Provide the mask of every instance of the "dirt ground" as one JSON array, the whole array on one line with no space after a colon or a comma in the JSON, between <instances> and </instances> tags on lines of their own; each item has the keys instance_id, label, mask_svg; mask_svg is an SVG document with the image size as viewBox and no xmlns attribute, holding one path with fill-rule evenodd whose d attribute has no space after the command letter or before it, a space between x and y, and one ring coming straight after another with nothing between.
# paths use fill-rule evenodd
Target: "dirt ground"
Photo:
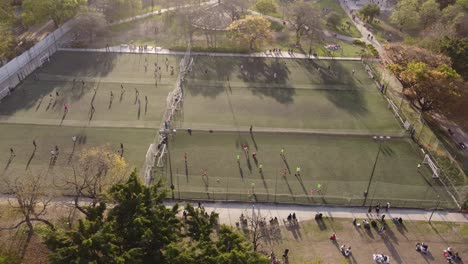
<instances>
[{"instance_id":1,"label":"dirt ground","mask_svg":"<svg viewBox=\"0 0 468 264\"><path fill-rule=\"evenodd\" d=\"M296 225L281 227L281 234L264 238L261 247L265 253L274 252L280 259L285 249L289 249L289 264L302 263L375 263L372 258L372 254L384 254L389 256L392 263L407 263L411 264L424 263L444 263L443 250L450 246L454 251L458 251L462 259L468 260L468 224L434 222L430 224L426 222L404 222L402 226L396 226L391 219L386 219L387 228L383 235L379 234L377 229L372 228L368 230L353 226L351 219L342 219L324 218L323 222L312 221L300 222ZM423 242L429 245L429 253L424 255L414 250L416 242ZM339 250L340 245L352 246L352 256L346 259ZM337 241L333 242L329 238L335 232L337 236ZM381 226L380 219L377 226Z\"/></svg>"}]
</instances>

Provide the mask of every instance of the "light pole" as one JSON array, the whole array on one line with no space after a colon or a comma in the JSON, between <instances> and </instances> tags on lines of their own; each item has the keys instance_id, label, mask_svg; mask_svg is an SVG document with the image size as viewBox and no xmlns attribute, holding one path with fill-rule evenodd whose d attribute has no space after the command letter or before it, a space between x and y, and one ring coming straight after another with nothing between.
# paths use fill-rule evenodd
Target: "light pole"
<instances>
[{"instance_id":1,"label":"light pole","mask_svg":"<svg viewBox=\"0 0 468 264\"><path fill-rule=\"evenodd\" d=\"M438 200L435 210L434 208L429 218L428 222L430 223L433 215L436 210L438 210L438 208L440 204L440 195L438 195Z\"/></svg>"},{"instance_id":2,"label":"light pole","mask_svg":"<svg viewBox=\"0 0 468 264\"><path fill-rule=\"evenodd\" d=\"M368 183L367 187L364 193L364 199L363 206L365 206L369 192L370 184L371 186L372 181L375 171L378 160L382 147L383 142L390 139L392 137L386 136L374 136L373 138L374 140L379 142L379 147L376 156Z\"/></svg>"}]
</instances>

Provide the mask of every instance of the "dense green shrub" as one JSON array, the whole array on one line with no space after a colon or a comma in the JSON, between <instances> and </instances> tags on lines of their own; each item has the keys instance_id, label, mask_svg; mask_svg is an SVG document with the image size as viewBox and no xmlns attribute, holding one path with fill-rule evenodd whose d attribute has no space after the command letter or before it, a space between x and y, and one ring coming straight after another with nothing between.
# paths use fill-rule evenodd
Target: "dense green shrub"
<instances>
[{"instance_id":1,"label":"dense green shrub","mask_svg":"<svg viewBox=\"0 0 468 264\"><path fill-rule=\"evenodd\" d=\"M366 46L366 43L365 42L358 39L354 40L353 43L355 45L362 46Z\"/></svg>"},{"instance_id":2,"label":"dense green shrub","mask_svg":"<svg viewBox=\"0 0 468 264\"><path fill-rule=\"evenodd\" d=\"M373 56L378 57L379 55L379 53L376 49L372 44L368 44L367 46L370 52L371 52Z\"/></svg>"},{"instance_id":3,"label":"dense green shrub","mask_svg":"<svg viewBox=\"0 0 468 264\"><path fill-rule=\"evenodd\" d=\"M273 3L272 0L260 0L256 3L255 7L257 10L259 12L263 14L276 13L276 7Z\"/></svg>"},{"instance_id":4,"label":"dense green shrub","mask_svg":"<svg viewBox=\"0 0 468 264\"><path fill-rule=\"evenodd\" d=\"M282 24L275 21L270 21L271 23L270 27L271 29L272 30L276 32L281 32L284 28L284 26Z\"/></svg>"}]
</instances>

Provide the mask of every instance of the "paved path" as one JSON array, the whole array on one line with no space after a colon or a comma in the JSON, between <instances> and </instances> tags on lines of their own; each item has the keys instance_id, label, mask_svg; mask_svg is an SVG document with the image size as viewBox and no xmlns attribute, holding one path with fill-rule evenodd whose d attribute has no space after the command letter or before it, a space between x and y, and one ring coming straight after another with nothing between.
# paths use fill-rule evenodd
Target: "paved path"
<instances>
[{"instance_id":1,"label":"paved path","mask_svg":"<svg viewBox=\"0 0 468 264\"><path fill-rule=\"evenodd\" d=\"M323 32L325 36L330 37L335 37L335 38L343 40L343 41L352 42L357 39L362 39L360 38L355 38L339 34L332 32L329 31L324 29ZM262 16L272 21L282 24L285 21L282 19L266 15L263 14L249 9L249 10L246 11L254 15L261 16ZM291 24L292 23L288 21L287 23Z\"/></svg>"},{"instance_id":2,"label":"paved path","mask_svg":"<svg viewBox=\"0 0 468 264\"><path fill-rule=\"evenodd\" d=\"M374 210L372 214L367 214L367 207L321 206L311 206L288 204L273 204L230 202L205 202L201 201L202 205L209 213L214 211L219 214L220 223L233 226L239 221L241 214L250 215L254 212L264 217L268 220L272 217L278 217L280 224L284 224L280 219L286 219L289 214L294 212L300 221L313 220L316 213L322 213L324 217L350 219L357 218L361 219L366 218L380 218L382 214L386 214L386 219L396 218L400 217L407 221L428 221L433 210L391 208L387 214L382 208L378 217ZM468 223L468 214L464 214L457 212L440 210L434 212L431 221L440 222L449 222ZM51 203L55 204L73 204L73 197L67 196L56 196ZM0 205L8 205L10 201L16 201L12 195L4 194L0 194ZM164 204L171 207L176 203L167 199ZM84 198L79 202L83 205L91 201ZM184 201L178 201L182 209L185 203ZM191 201L196 208L198 206L196 202ZM183 210L180 210L181 215Z\"/></svg>"},{"instance_id":3,"label":"paved path","mask_svg":"<svg viewBox=\"0 0 468 264\"><path fill-rule=\"evenodd\" d=\"M359 61L362 59L359 57L310 57L304 54L298 53L289 54L283 51L281 53L277 53L263 52L246 54L236 53L223 53L201 52L192 52L191 54L195 56L202 56L225 57L259 57L272 58L274 57L288 59L308 59L331 60L342 60L355 61ZM128 45L117 46L109 47L109 49L103 48L94 49L88 48L60 48L57 50L65 51L88 52L110 52L125 53L148 54L154 54L177 55L185 55L185 51L172 51L158 47L154 48L152 47L148 47L148 50L142 51L137 50L139 49L130 49Z\"/></svg>"},{"instance_id":4,"label":"paved path","mask_svg":"<svg viewBox=\"0 0 468 264\"><path fill-rule=\"evenodd\" d=\"M359 19L360 18L356 16L354 20L352 17L350 4L351 0L337 0L340 4L343 9L350 18L353 23L356 27L361 33L363 37L359 39L367 43L374 45L374 46L381 55L383 50L383 49L381 45L377 40L375 37L372 39L368 39L368 35L374 35L365 27L365 23Z\"/></svg>"},{"instance_id":5,"label":"paved path","mask_svg":"<svg viewBox=\"0 0 468 264\"><path fill-rule=\"evenodd\" d=\"M209 213L213 211L219 213L220 223L234 226L239 220L241 214L247 215L251 215L254 210L256 214L259 214L268 220L272 217L278 217L280 224L284 224L281 219L286 219L289 214L295 212L300 221L313 220L316 213L322 213L325 217L342 218L373 218L381 217L382 213L386 214L386 219L396 218L400 217L404 220L419 221L428 221L432 212L431 210L411 209L403 209L391 208L387 214L383 208L379 217L375 212L369 215L367 213L367 208L357 207L334 207L318 206L286 205L239 203L227 203L223 202L215 203L210 202L205 203L201 203ZM456 212L440 211L436 211L430 221L455 222L468 223L468 214L464 214ZM167 202L168 206L174 203Z\"/></svg>"}]
</instances>

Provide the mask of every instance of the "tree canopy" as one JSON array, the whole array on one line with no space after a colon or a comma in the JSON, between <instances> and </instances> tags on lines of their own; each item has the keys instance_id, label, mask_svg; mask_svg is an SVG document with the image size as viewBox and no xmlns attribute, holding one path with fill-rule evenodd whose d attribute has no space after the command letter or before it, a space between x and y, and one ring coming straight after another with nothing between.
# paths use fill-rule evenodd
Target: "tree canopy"
<instances>
[{"instance_id":1,"label":"tree canopy","mask_svg":"<svg viewBox=\"0 0 468 264\"><path fill-rule=\"evenodd\" d=\"M402 0L397 3L395 8L390 17L390 21L395 24L399 25L403 29L413 29L419 27L421 19L419 14L420 4L419 0Z\"/></svg>"},{"instance_id":2,"label":"tree canopy","mask_svg":"<svg viewBox=\"0 0 468 264\"><path fill-rule=\"evenodd\" d=\"M180 208L177 204L169 208L162 202L166 195L161 180L150 187L143 186L134 171L128 180L124 183L114 185L109 191L113 207L108 205L106 201L100 201L97 206L84 207L87 212L85 219L80 219L76 229L68 230L60 229L49 232L46 241L47 246L52 252L50 257L51 263L135 263L188 264L205 263L209 264L224 263L269 263L267 258L253 251L250 243L240 234L225 226L217 226L218 215L214 213L208 214L203 207L195 208L188 203L185 209L184 218L177 217ZM213 231L218 228L216 237Z\"/></svg>"},{"instance_id":3,"label":"tree canopy","mask_svg":"<svg viewBox=\"0 0 468 264\"><path fill-rule=\"evenodd\" d=\"M103 14L95 9L88 7L81 7L76 18L76 28L79 33L88 35L90 43L92 40L94 35L102 32L105 27L107 23Z\"/></svg>"},{"instance_id":4,"label":"tree canopy","mask_svg":"<svg viewBox=\"0 0 468 264\"><path fill-rule=\"evenodd\" d=\"M371 23L372 23L375 17L380 15L380 8L377 4L373 4L371 3L363 6L359 11L359 12L363 17L364 21Z\"/></svg>"},{"instance_id":5,"label":"tree canopy","mask_svg":"<svg viewBox=\"0 0 468 264\"><path fill-rule=\"evenodd\" d=\"M270 27L271 23L266 19L258 16L248 15L244 19L240 19L233 22L228 28L228 36L232 39L236 40L240 43L244 43L248 45L249 49L252 50L259 46L262 41L271 39L271 32Z\"/></svg>"},{"instance_id":6,"label":"tree canopy","mask_svg":"<svg viewBox=\"0 0 468 264\"><path fill-rule=\"evenodd\" d=\"M297 1L299 2L291 3L289 6L286 13L286 16L288 20L295 29L296 37L296 45L300 45L301 37L307 34L313 34L317 31L321 31L321 29L318 12L310 3Z\"/></svg>"},{"instance_id":7,"label":"tree canopy","mask_svg":"<svg viewBox=\"0 0 468 264\"><path fill-rule=\"evenodd\" d=\"M436 68L431 68L426 64L422 62L410 62L399 75L401 81L406 89L405 93L411 101L414 106L423 112L434 111L442 113L450 113L452 105L457 104L457 99L460 99L462 88L464 84L462 80L455 70L446 65L442 65Z\"/></svg>"},{"instance_id":8,"label":"tree canopy","mask_svg":"<svg viewBox=\"0 0 468 264\"><path fill-rule=\"evenodd\" d=\"M441 52L448 56L452 59L453 64L453 68L466 80L468 80L468 38L453 39L446 37L441 43Z\"/></svg>"},{"instance_id":9,"label":"tree canopy","mask_svg":"<svg viewBox=\"0 0 468 264\"><path fill-rule=\"evenodd\" d=\"M52 19L56 27L57 27L71 17L75 15L79 7L79 6L87 4L85 0L43 0L39 1L35 0L24 0L22 5L23 9L22 17L25 23L29 25L42 22L48 19Z\"/></svg>"},{"instance_id":10,"label":"tree canopy","mask_svg":"<svg viewBox=\"0 0 468 264\"><path fill-rule=\"evenodd\" d=\"M271 0L260 0L256 2L255 7L260 13L264 14L275 13L276 11L276 7Z\"/></svg>"}]
</instances>

